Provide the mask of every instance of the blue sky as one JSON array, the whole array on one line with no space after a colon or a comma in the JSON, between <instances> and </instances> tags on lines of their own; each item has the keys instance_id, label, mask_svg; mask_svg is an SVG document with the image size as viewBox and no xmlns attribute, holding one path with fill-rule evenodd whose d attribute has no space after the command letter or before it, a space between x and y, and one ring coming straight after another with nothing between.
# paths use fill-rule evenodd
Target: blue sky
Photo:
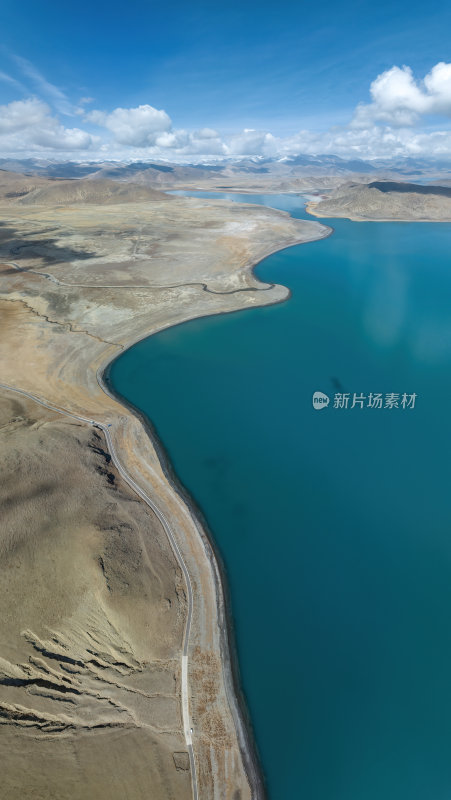
<instances>
[{"instance_id":1,"label":"blue sky","mask_svg":"<svg viewBox=\"0 0 451 800\"><path fill-rule=\"evenodd\" d=\"M438 64L451 62L451 5L447 2L332 2L229 2L156 3L133 0L120 6L100 0L72 2L3 0L0 15L1 42L0 62L0 147L6 151L49 152L66 152L81 158L99 151L114 157L178 157L187 161L189 151L200 156L201 144L189 137L197 130L212 129L218 136L199 137L221 156L253 143L256 155L293 152L305 142L305 152L330 150L336 140L338 152L371 156L385 155L391 146L382 140L382 127L395 130L396 148L425 149L425 136L448 131L450 115L444 98L412 109L412 120L372 110L368 124L378 129L375 141L356 133L356 123L346 141L344 137L360 103L371 104L370 84L393 67L406 65L412 69L412 80L424 94L423 78ZM151 128L148 139L116 133L125 120L107 117L117 109L136 109L141 106L166 111L171 125L157 122L164 139L153 136L151 113L142 112ZM51 136L32 137L25 127L12 130L19 117L26 117L27 107L10 104L34 101L28 108L32 127L52 128ZM441 71L439 88L433 80L435 95L447 88L448 74ZM394 87L399 75L393 75L388 90L400 93L400 103L405 105L405 92ZM444 139L434 137L434 147L444 152ZM37 100L48 107L39 122ZM83 132L87 137L63 135L64 130ZM259 138L241 132L251 129L262 134ZM18 134L16 142L11 141L11 132ZM378 98L384 109L387 99ZM332 136L337 125L341 134Z\"/></svg>"}]
</instances>

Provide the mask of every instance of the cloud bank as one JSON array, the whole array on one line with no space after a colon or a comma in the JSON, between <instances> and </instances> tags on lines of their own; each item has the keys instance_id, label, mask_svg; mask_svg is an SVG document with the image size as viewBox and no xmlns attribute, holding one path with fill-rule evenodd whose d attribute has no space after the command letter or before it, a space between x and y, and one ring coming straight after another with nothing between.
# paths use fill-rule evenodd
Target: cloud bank
<instances>
[{"instance_id":1,"label":"cloud bank","mask_svg":"<svg viewBox=\"0 0 451 800\"><path fill-rule=\"evenodd\" d=\"M163 146L172 146L165 143L165 136L171 131L172 125L171 119L165 111L156 109L149 105L141 105L136 108L117 108L111 113L94 110L87 114L85 119L101 127L105 128L112 133L116 142L123 145L136 147Z\"/></svg>"},{"instance_id":2,"label":"cloud bank","mask_svg":"<svg viewBox=\"0 0 451 800\"><path fill-rule=\"evenodd\" d=\"M0 151L6 154L13 153L20 155L52 151L59 153L78 151L88 151L100 143L100 139L79 128L67 128L62 125L58 118L52 115L50 107L44 102L36 98L32 98L25 100L14 101L5 106L0 106Z\"/></svg>"},{"instance_id":3,"label":"cloud bank","mask_svg":"<svg viewBox=\"0 0 451 800\"><path fill-rule=\"evenodd\" d=\"M143 104L133 108L118 107L110 111L95 108L92 98L81 97L77 103L72 103L61 89L48 82L29 61L15 57L23 76L41 96L32 95L0 107L0 154L96 159L159 159L181 162L252 156L275 157L326 154L369 159L408 156L451 158L451 64L439 62L420 80L416 78L409 66L394 66L378 75L369 87L370 102L358 104L348 125L336 126L324 131L300 130L297 134L287 137L277 137L267 130L246 129L224 136L214 129L204 127L191 131L175 128L168 113L149 104ZM0 72L0 80L26 92L23 82ZM76 118L81 127L65 127L60 116Z\"/></svg>"}]
</instances>

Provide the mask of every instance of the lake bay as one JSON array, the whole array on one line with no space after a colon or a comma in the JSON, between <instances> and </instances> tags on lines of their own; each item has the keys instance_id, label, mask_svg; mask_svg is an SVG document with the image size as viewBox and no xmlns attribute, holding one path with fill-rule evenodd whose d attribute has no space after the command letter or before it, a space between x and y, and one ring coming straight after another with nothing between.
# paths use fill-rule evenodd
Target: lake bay
<instances>
[{"instance_id":1,"label":"lake bay","mask_svg":"<svg viewBox=\"0 0 451 800\"><path fill-rule=\"evenodd\" d=\"M321 220L335 228L332 237L278 252L257 265L256 274L262 281L287 285L293 294L284 304L195 320L159 333L135 345L113 363L109 376L116 392L139 408L153 423L180 480L201 507L225 563L230 587L241 675L271 800L449 800L451 793L451 519L449 450L451 427L451 223L355 223L345 220ZM307 219L302 199L294 196L213 195L288 209L293 216ZM399 394L398 407L368 407L368 397L375 394ZM311 399L316 390L331 397L328 407L315 411ZM349 394L348 408L334 408L335 395ZM414 407L401 407L402 394L416 395ZM354 393L366 399L351 408Z\"/></svg>"}]
</instances>

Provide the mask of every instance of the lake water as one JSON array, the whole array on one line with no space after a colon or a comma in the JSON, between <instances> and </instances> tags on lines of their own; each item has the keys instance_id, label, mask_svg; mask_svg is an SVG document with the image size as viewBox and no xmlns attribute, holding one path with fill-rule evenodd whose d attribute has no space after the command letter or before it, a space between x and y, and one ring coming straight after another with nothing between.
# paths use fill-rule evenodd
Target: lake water
<instances>
[{"instance_id":1,"label":"lake water","mask_svg":"<svg viewBox=\"0 0 451 800\"><path fill-rule=\"evenodd\" d=\"M356 223L333 219L334 234L327 239L294 247L266 258L255 271L262 280L289 285L293 296L285 304L193 321L160 333L134 346L114 363L111 373L114 388L151 418L181 480L202 508L224 559L230 584L242 679L271 800L448 800L451 796L451 504L450 500L451 384L451 224ZM333 408L335 393L368 394L416 394L415 408ZM300 197L221 195L288 209L296 217L306 217ZM315 411L311 395L318 389L332 398L328 407Z\"/></svg>"}]
</instances>

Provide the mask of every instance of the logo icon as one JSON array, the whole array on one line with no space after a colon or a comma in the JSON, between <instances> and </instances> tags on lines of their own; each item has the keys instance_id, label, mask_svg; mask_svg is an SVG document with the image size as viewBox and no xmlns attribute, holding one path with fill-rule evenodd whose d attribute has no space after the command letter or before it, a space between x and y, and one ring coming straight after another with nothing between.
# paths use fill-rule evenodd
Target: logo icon
<instances>
[{"instance_id":1,"label":"logo icon","mask_svg":"<svg viewBox=\"0 0 451 800\"><path fill-rule=\"evenodd\" d=\"M327 395L321 392L315 391L313 395L312 402L313 406L317 411L328 406L330 399Z\"/></svg>"}]
</instances>

